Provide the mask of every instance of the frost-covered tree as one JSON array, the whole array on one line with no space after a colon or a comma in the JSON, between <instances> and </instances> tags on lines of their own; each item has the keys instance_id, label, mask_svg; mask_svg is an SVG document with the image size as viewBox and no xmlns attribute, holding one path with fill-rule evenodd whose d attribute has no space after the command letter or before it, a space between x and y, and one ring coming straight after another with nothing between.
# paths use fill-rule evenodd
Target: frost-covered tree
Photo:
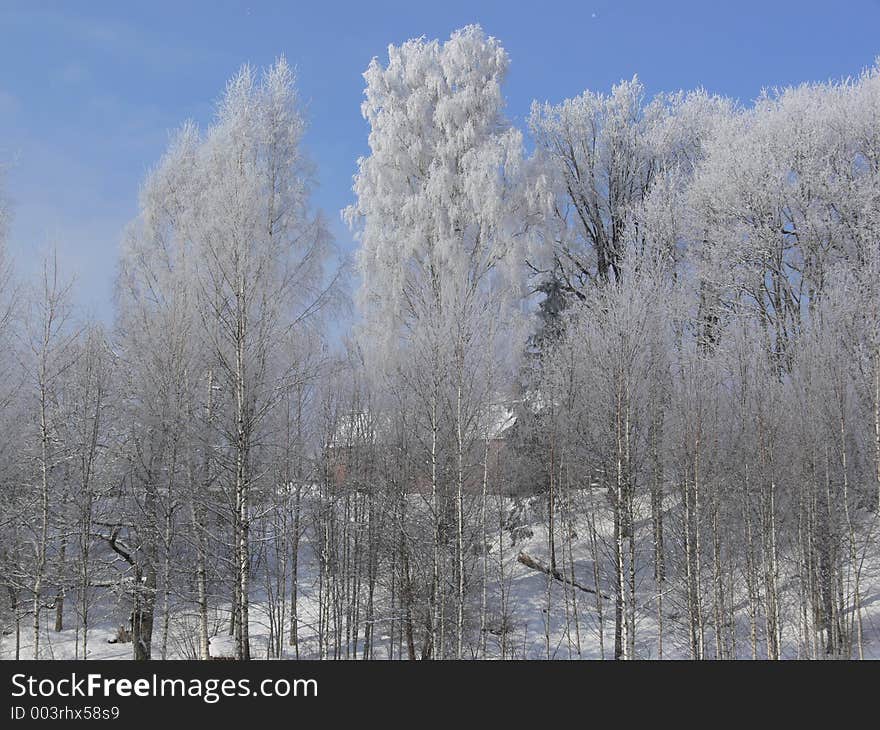
<instances>
[{"instance_id":1,"label":"frost-covered tree","mask_svg":"<svg viewBox=\"0 0 880 730\"><path fill-rule=\"evenodd\" d=\"M334 302L339 271L326 272L331 243L321 217L311 212L309 198L312 170L300 147L304 126L289 65L282 59L260 76L246 66L230 81L218 108L215 122L203 135L192 124L183 127L144 189L141 215L133 230L123 268L124 306L137 318L126 327L127 337L148 344L151 331L162 343L169 360L149 359L140 348L135 361L159 384L171 377L174 419L188 419L201 403L212 402L209 426L226 446L212 455L218 481L228 494L233 547L234 599L232 623L238 659L250 657L248 638L251 558L250 519L252 491L259 483L261 451L257 445L266 416L292 385L289 345L291 332L319 326L323 312ZM165 428L172 439L184 432L170 424ZM160 401L148 399L151 409Z\"/></svg>"},{"instance_id":2,"label":"frost-covered tree","mask_svg":"<svg viewBox=\"0 0 880 730\"><path fill-rule=\"evenodd\" d=\"M808 310L820 299L833 267L842 262L856 268L876 243L878 232L878 138L870 120L877 117L880 101L880 75L875 67L854 81L804 85L764 93L753 107L725 120L707 146L705 159L698 167L689 195L697 262L703 278L723 306L744 300L755 308L767 331L768 347L773 350L780 367L787 367L789 343L796 337Z\"/></svg>"},{"instance_id":3,"label":"frost-covered tree","mask_svg":"<svg viewBox=\"0 0 880 730\"><path fill-rule=\"evenodd\" d=\"M730 103L701 91L658 96L647 102L643 86L637 77L614 86L608 95L589 91L556 105L533 103L528 125L537 147L531 170L536 201L542 201L543 223L535 226L532 237L535 241L528 263L534 274L558 282L567 294L582 298L593 284L620 280L627 241L650 239L675 261L679 239L674 217L665 205L689 178L703 154L703 147L719 119L730 113Z\"/></svg>"},{"instance_id":4,"label":"frost-covered tree","mask_svg":"<svg viewBox=\"0 0 880 730\"><path fill-rule=\"evenodd\" d=\"M675 291L652 267L633 267L631 261L620 261L628 280L595 289L568 313L564 336L545 353L543 399L550 401L543 406L560 422L557 451L568 454L580 467L579 481L598 485L607 495L613 513L613 530L608 551L613 555L611 576L615 601L614 658L635 658L637 547L636 526L639 500L650 494L654 516L654 541L659 539L656 520L663 510L662 496L657 497L655 481L664 477L656 473L656 434L658 414L664 406L663 392L670 387Z\"/></svg>"},{"instance_id":5,"label":"frost-covered tree","mask_svg":"<svg viewBox=\"0 0 880 730\"><path fill-rule=\"evenodd\" d=\"M65 458L65 447L60 438L60 414L58 406L60 384L66 371L72 366L77 333L73 323L69 281L63 280L55 254L44 259L39 280L30 293L23 330L22 362L26 376L28 423L28 444L22 444L24 453L29 457L28 479L33 497L31 504L35 518L27 523L32 553L29 569L32 596L33 658L40 659L40 620L46 599L44 592L57 567L51 559L57 547L59 528L58 509L60 468Z\"/></svg>"},{"instance_id":6,"label":"frost-covered tree","mask_svg":"<svg viewBox=\"0 0 880 730\"><path fill-rule=\"evenodd\" d=\"M366 335L379 343L371 359L386 376L403 381L423 398L424 428L435 522L430 643L443 655L439 613L442 473L445 458L454 495L456 623L454 656L463 656L465 587L464 503L466 453L478 435L477 416L491 394L505 323L516 310L516 260L522 137L504 118L502 88L509 61L499 42L474 25L455 32L445 43L420 39L390 47L387 66L374 59L365 73L366 89L362 112L370 124L370 154L360 160L354 186L357 203L346 211L351 222L358 227L361 286L358 297Z\"/></svg>"}]
</instances>

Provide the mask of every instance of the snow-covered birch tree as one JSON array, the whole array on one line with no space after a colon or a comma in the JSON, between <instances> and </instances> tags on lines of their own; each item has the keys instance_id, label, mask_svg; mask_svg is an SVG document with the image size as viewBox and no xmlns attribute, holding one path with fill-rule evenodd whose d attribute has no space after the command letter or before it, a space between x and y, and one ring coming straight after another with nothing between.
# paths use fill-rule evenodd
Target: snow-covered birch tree
<instances>
[{"instance_id":1,"label":"snow-covered birch tree","mask_svg":"<svg viewBox=\"0 0 880 730\"><path fill-rule=\"evenodd\" d=\"M444 654L439 603L444 486L441 482L444 458L448 463L454 530L455 646L451 654L460 658L464 651L466 583L465 552L465 455L477 434L475 415L494 386L485 383L474 392L474 380L490 376L492 368L480 360L494 357L516 305L514 255L517 245L515 226L522 152L521 135L503 118L502 84L510 61L499 42L474 25L455 32L445 43L420 39L389 47L387 66L374 59L365 73L366 89L362 112L370 124L370 154L360 160L354 186L357 202L346 212L351 223L358 228L361 287L358 300L364 319L364 334L375 341L372 362L385 377L409 383L421 397L432 510L435 522L430 631L436 656Z\"/></svg>"}]
</instances>

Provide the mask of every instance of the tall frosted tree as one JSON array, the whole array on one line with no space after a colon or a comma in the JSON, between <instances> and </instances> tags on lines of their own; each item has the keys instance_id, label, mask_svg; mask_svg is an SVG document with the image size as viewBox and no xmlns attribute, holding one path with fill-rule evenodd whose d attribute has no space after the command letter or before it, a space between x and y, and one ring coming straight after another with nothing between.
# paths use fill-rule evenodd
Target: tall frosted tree
<instances>
[{"instance_id":1,"label":"tall frosted tree","mask_svg":"<svg viewBox=\"0 0 880 730\"><path fill-rule=\"evenodd\" d=\"M609 94L588 91L557 104L533 102L528 124L536 148L529 167L532 219L528 232L531 244L526 262L537 289L562 301L586 299L593 287L621 280L625 270L624 258L628 248L648 254L675 277L686 260L685 245L690 231L686 198L693 177L720 125L734 114L732 102L701 90L658 95L648 101L638 76L615 85Z\"/></svg>"},{"instance_id":2,"label":"tall frosted tree","mask_svg":"<svg viewBox=\"0 0 880 730\"><path fill-rule=\"evenodd\" d=\"M321 217L310 210L311 167L300 148L305 125L299 110L292 71L283 58L261 75L246 66L230 81L219 104L214 124L203 134L192 124L185 125L145 187L141 213L125 254L123 311L143 311L141 328L128 327L129 338L142 339L151 331L174 351L173 338L182 350L173 356L173 369L157 360L138 360L160 377L174 377L191 390L199 383L204 396L191 396L210 409L209 426L225 446L214 453L220 484L229 489L234 579L232 621L237 659L250 657L248 630L251 569L250 510L253 490L259 483L261 450L257 445L268 414L294 383L294 366L287 346L294 331L316 328L326 307L333 303L340 270L326 272L332 244ZM193 410L192 403L179 402L175 407L181 416Z\"/></svg>"},{"instance_id":3,"label":"tall frosted tree","mask_svg":"<svg viewBox=\"0 0 880 730\"><path fill-rule=\"evenodd\" d=\"M876 246L878 227L878 165L880 146L875 123L880 106L880 73L875 66L855 80L839 83L805 84L762 94L755 106L725 120L706 146L705 157L697 167L688 198L694 229L691 238L699 243L695 258L703 279L723 306L746 302L764 322L768 344L780 368L789 368L792 347L811 308L819 302L835 265L856 269L865 263Z\"/></svg>"},{"instance_id":4,"label":"tall frosted tree","mask_svg":"<svg viewBox=\"0 0 880 730\"><path fill-rule=\"evenodd\" d=\"M465 575L463 494L465 478L464 455L476 434L477 413L491 393L490 377L510 303L517 293L513 252L517 249L515 226L522 155L521 135L503 118L502 84L510 61L497 39L487 37L479 26L469 26L454 33L445 43L420 39L389 47L387 66L374 59L365 73L366 87L362 111L370 126L370 155L361 159L353 188L358 202L347 211L349 220L359 227L360 306L367 331L375 342L386 374L398 374L422 395L432 508L435 517L431 641L441 653L440 621L436 598L440 588L440 535L442 443L447 436L456 528L455 566L456 620L455 657L463 652Z\"/></svg>"}]
</instances>

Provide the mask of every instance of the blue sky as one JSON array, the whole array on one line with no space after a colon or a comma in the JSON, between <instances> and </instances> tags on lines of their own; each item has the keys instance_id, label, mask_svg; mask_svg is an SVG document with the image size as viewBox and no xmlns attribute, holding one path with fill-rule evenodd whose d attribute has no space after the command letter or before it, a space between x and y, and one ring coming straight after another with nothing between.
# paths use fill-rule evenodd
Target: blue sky
<instances>
[{"instance_id":1,"label":"blue sky","mask_svg":"<svg viewBox=\"0 0 880 730\"><path fill-rule=\"evenodd\" d=\"M171 130L189 117L206 125L225 81L244 62L265 66L282 52L298 69L300 93L309 106L308 151L317 164L320 186L314 200L333 222L339 244L349 251L354 245L337 212L351 201L350 187L357 157L367 152L367 127L360 115L362 73L373 56L385 58L387 45L420 36L445 38L456 28L476 21L501 40L513 60L506 90L509 117L521 126L533 99L557 101L589 89L604 90L637 72L650 93L698 87L750 102L763 87L854 75L880 55L880 0L692 2L605 1L505 2L441 0L434 2L291 2L248 0L241 2L18 2L0 0L0 164L5 165L5 195L14 204L10 243L19 271L29 274L42 251L55 244L67 272L77 277L76 300L88 314L110 321L112 282L120 230L136 213L138 188L147 170L161 155Z\"/></svg>"}]
</instances>

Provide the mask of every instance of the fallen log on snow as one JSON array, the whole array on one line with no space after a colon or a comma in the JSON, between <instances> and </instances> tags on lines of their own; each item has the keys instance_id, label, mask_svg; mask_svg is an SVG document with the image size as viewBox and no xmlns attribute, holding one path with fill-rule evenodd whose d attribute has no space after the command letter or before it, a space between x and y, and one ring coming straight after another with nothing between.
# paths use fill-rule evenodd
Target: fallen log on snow
<instances>
[{"instance_id":1,"label":"fallen log on snow","mask_svg":"<svg viewBox=\"0 0 880 730\"><path fill-rule=\"evenodd\" d=\"M566 577L561 571L556 568L552 569L537 559L524 552L520 552L517 558L518 562L534 570L536 570L548 575L559 581L573 586L585 592L596 595L597 591L593 588L588 587L581 584L569 577ZM600 591L599 595L606 600L610 600L610 596Z\"/></svg>"}]
</instances>

